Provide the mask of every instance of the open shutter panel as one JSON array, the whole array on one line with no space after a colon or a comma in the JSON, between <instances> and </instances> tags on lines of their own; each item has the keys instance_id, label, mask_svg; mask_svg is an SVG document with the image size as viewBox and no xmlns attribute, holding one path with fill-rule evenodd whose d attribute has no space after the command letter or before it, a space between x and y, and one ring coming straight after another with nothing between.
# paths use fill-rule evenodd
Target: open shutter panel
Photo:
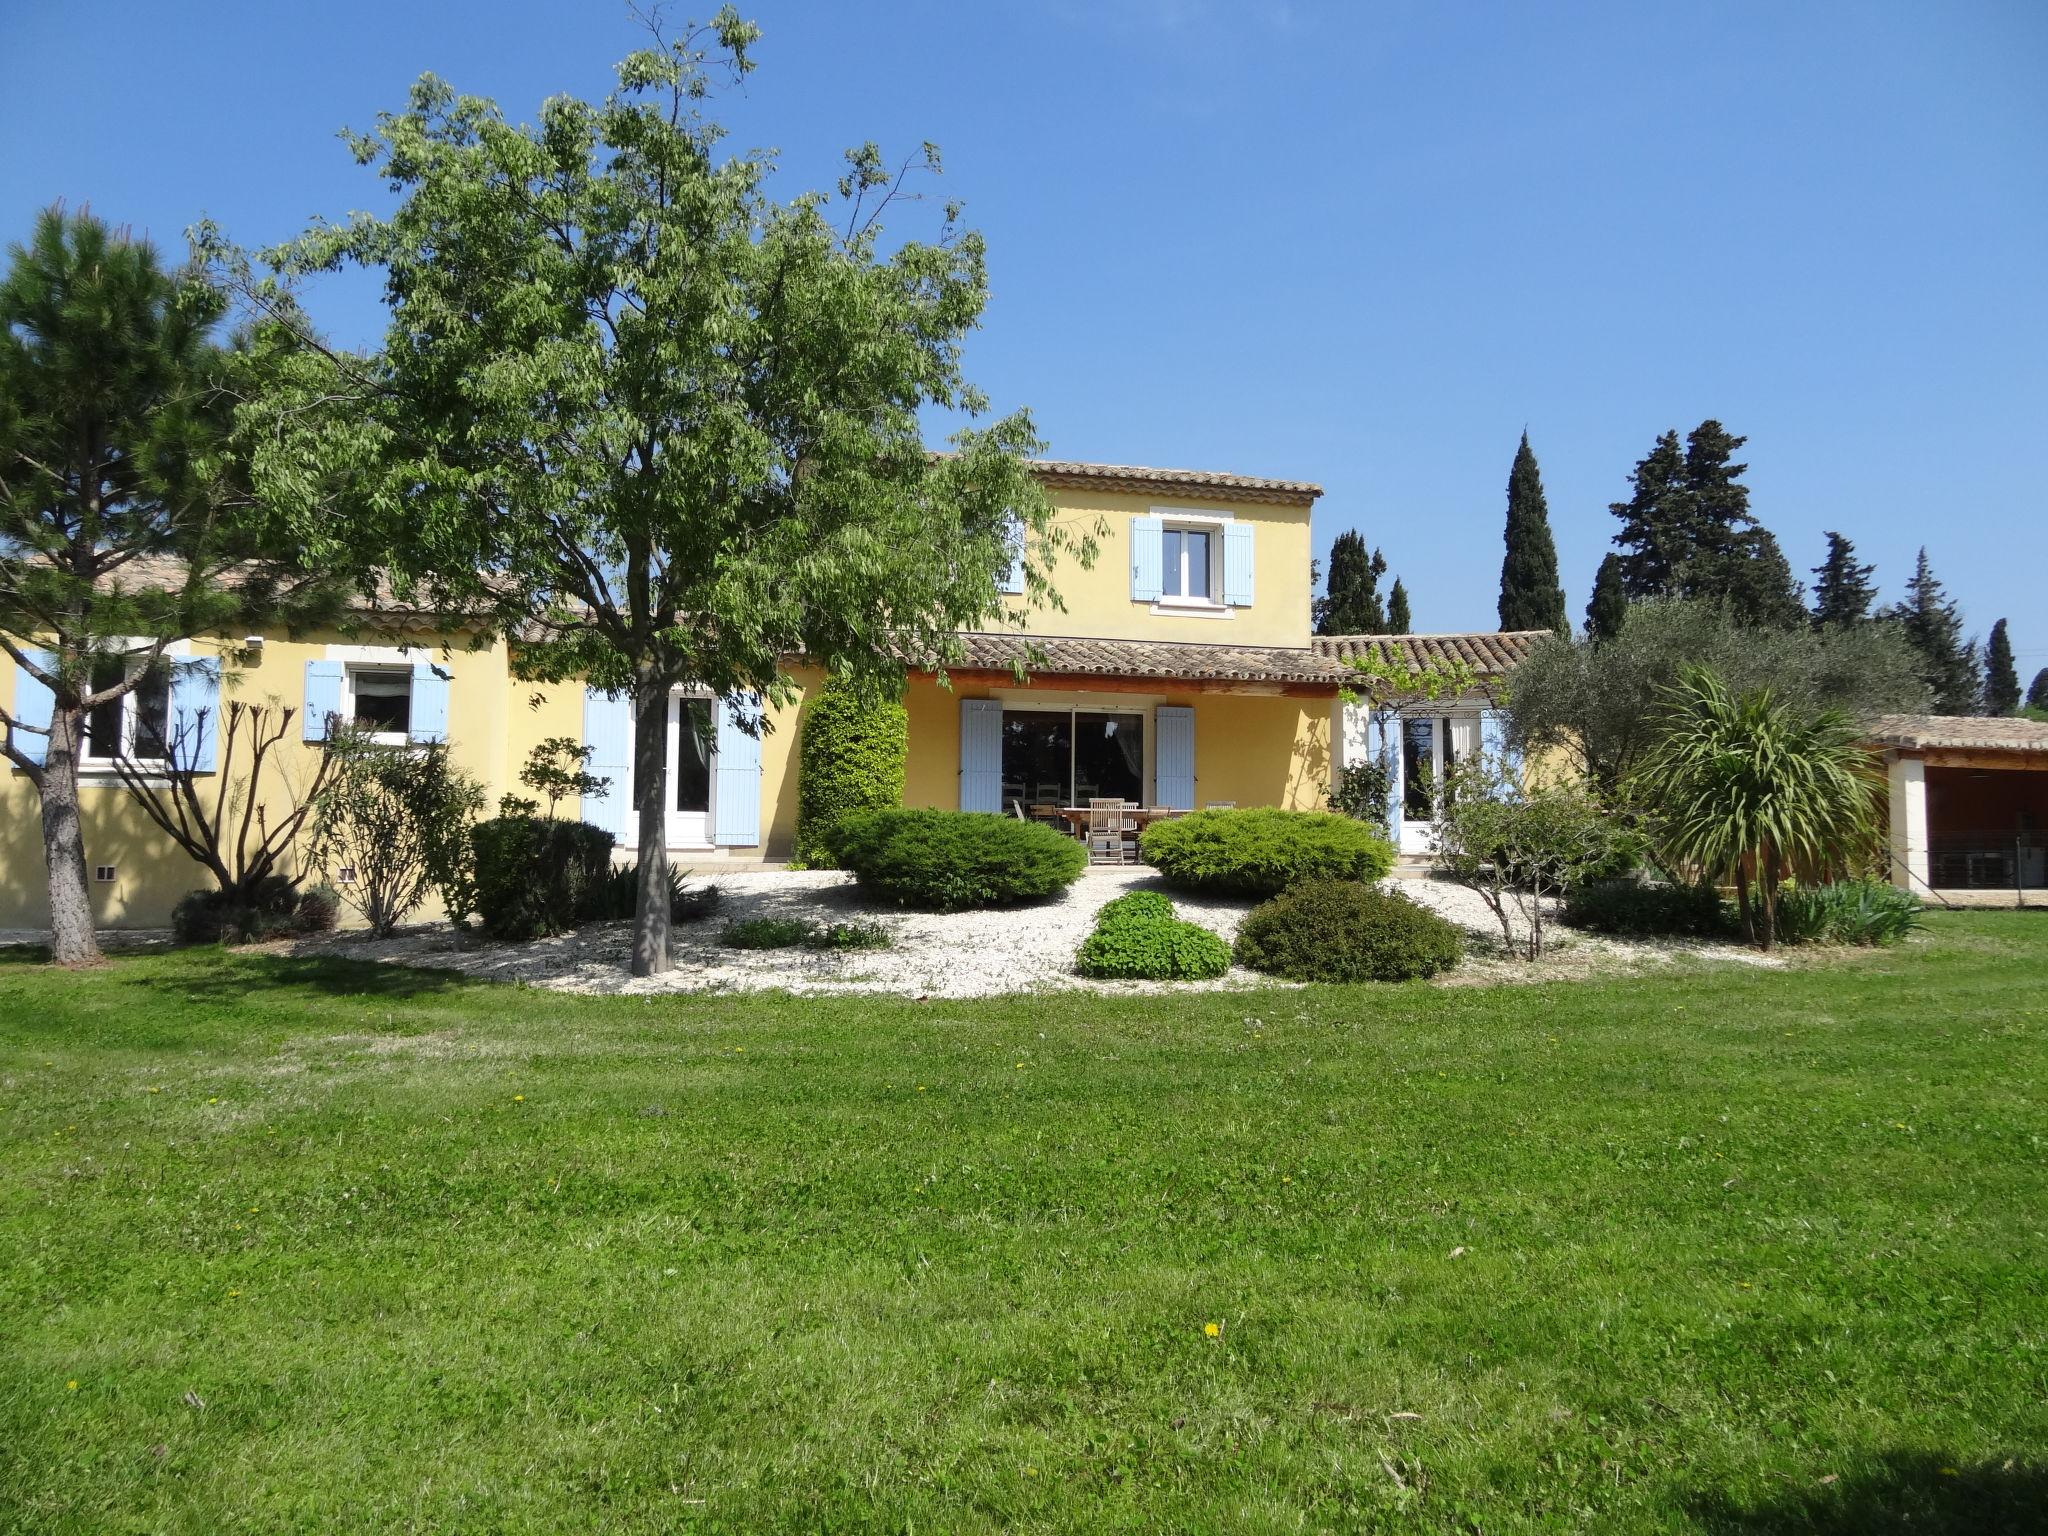
<instances>
[{"instance_id":1,"label":"open shutter panel","mask_svg":"<svg viewBox=\"0 0 2048 1536\"><path fill-rule=\"evenodd\" d=\"M416 663L412 670L412 679L408 739L415 744L444 743L447 739L449 696L449 679L430 663Z\"/></svg>"},{"instance_id":2,"label":"open shutter panel","mask_svg":"<svg viewBox=\"0 0 2048 1536\"><path fill-rule=\"evenodd\" d=\"M714 768L716 781L713 802L713 843L719 846L756 846L760 844L761 751L759 738L743 729L742 720L760 720L760 702L757 696L722 697L718 700Z\"/></svg>"},{"instance_id":3,"label":"open shutter panel","mask_svg":"<svg viewBox=\"0 0 2048 1536\"><path fill-rule=\"evenodd\" d=\"M218 657L173 660L170 664L169 726L179 765L193 772L210 773L215 770L220 704L221 661Z\"/></svg>"},{"instance_id":4,"label":"open shutter panel","mask_svg":"<svg viewBox=\"0 0 2048 1536\"><path fill-rule=\"evenodd\" d=\"M1504 711L1488 709L1482 712L1480 722L1481 743L1484 752L1499 763L1504 774L1518 777L1521 770L1520 754L1511 751L1507 737L1507 719Z\"/></svg>"},{"instance_id":5,"label":"open shutter panel","mask_svg":"<svg viewBox=\"0 0 2048 1536\"><path fill-rule=\"evenodd\" d=\"M959 810L997 813L1001 811L1001 755L1002 709L1000 701L965 699L961 701Z\"/></svg>"},{"instance_id":6,"label":"open shutter panel","mask_svg":"<svg viewBox=\"0 0 2048 1536\"><path fill-rule=\"evenodd\" d=\"M605 790L582 798L581 819L612 833L616 843L625 844L635 840L631 820L630 766L631 762L632 711L625 695L611 696L599 690L585 688L582 744L591 749L588 772L609 781Z\"/></svg>"},{"instance_id":7,"label":"open shutter panel","mask_svg":"<svg viewBox=\"0 0 2048 1536\"><path fill-rule=\"evenodd\" d=\"M1155 709L1155 801L1166 809L1191 810L1195 803L1194 711L1191 707L1160 706Z\"/></svg>"},{"instance_id":8,"label":"open shutter panel","mask_svg":"<svg viewBox=\"0 0 2048 1536\"><path fill-rule=\"evenodd\" d=\"M322 661L308 661L305 665L305 685L302 718L302 739L309 743L326 741L328 734L329 720L340 713L343 675L343 666L340 662Z\"/></svg>"},{"instance_id":9,"label":"open shutter panel","mask_svg":"<svg viewBox=\"0 0 2048 1536\"><path fill-rule=\"evenodd\" d=\"M34 734L25 729L14 732L14 745L23 756L39 766L46 761L48 745L47 731L54 711L54 696L51 690L18 666L14 669L15 691L11 714L21 726L37 728ZM52 652L36 649L24 649L24 654L37 666L54 675L57 660Z\"/></svg>"},{"instance_id":10,"label":"open shutter panel","mask_svg":"<svg viewBox=\"0 0 2048 1536\"><path fill-rule=\"evenodd\" d=\"M1398 851L1403 825L1405 787L1403 783L1403 757L1401 749L1399 715L1391 710L1379 710L1374 713L1375 735L1378 751L1385 755L1390 771L1388 827L1390 837Z\"/></svg>"},{"instance_id":11,"label":"open shutter panel","mask_svg":"<svg viewBox=\"0 0 2048 1536\"><path fill-rule=\"evenodd\" d=\"M1131 560L1131 600L1139 602L1158 601L1162 593L1163 520L1158 516L1144 515L1130 518Z\"/></svg>"},{"instance_id":12,"label":"open shutter panel","mask_svg":"<svg viewBox=\"0 0 2048 1536\"><path fill-rule=\"evenodd\" d=\"M1223 599L1228 606L1247 607L1253 604L1254 578L1254 530L1251 526L1232 524L1223 529Z\"/></svg>"},{"instance_id":13,"label":"open shutter panel","mask_svg":"<svg viewBox=\"0 0 2048 1536\"><path fill-rule=\"evenodd\" d=\"M1013 516L1008 522L1006 540L1012 554L1009 565L999 580L999 589L1005 593L1018 594L1025 590L1023 550L1025 533L1024 525Z\"/></svg>"}]
</instances>

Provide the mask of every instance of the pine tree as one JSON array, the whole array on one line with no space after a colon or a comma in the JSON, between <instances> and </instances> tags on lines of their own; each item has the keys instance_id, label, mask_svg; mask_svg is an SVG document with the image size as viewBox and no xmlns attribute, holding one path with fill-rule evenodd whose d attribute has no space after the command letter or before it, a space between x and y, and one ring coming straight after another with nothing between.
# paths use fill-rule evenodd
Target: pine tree
<instances>
[{"instance_id":1,"label":"pine tree","mask_svg":"<svg viewBox=\"0 0 2048 1536\"><path fill-rule=\"evenodd\" d=\"M2009 641L2007 619L2001 618L1993 625L1986 650L1983 701L1987 713L2001 716L2015 714L2020 706L2022 696L2013 652Z\"/></svg>"},{"instance_id":2,"label":"pine tree","mask_svg":"<svg viewBox=\"0 0 2048 1536\"><path fill-rule=\"evenodd\" d=\"M1586 612L1586 633L1589 638L1598 641L1612 639L1620 633L1628 605L1624 573L1624 556L1610 552L1603 559L1597 573L1592 594Z\"/></svg>"},{"instance_id":3,"label":"pine tree","mask_svg":"<svg viewBox=\"0 0 2048 1536\"><path fill-rule=\"evenodd\" d=\"M1412 621L1407 593L1402 581L1397 577L1393 584L1388 602L1387 617L1387 633L1399 635L1412 633Z\"/></svg>"},{"instance_id":4,"label":"pine tree","mask_svg":"<svg viewBox=\"0 0 2048 1536\"><path fill-rule=\"evenodd\" d=\"M1974 643L1965 643L1962 637L1963 622L1956 603L1946 597L1942 584L1933 574L1924 546L1919 552L1914 576L1909 583L1906 600L1885 610L1880 617L1899 623L1921 658L1922 676L1933 696L1933 707L1940 714L1965 715L1977 713L1980 702L1981 681Z\"/></svg>"},{"instance_id":5,"label":"pine tree","mask_svg":"<svg viewBox=\"0 0 2048 1536\"><path fill-rule=\"evenodd\" d=\"M1379 550L1369 550L1360 534L1352 529L1338 535L1332 546L1325 594L1313 603L1316 634L1323 635L1375 634L1387 632L1387 614L1377 583L1388 567Z\"/></svg>"},{"instance_id":6,"label":"pine tree","mask_svg":"<svg viewBox=\"0 0 2048 1536\"><path fill-rule=\"evenodd\" d=\"M1822 565L1814 568L1812 623L1816 628L1847 627L1868 620L1877 589L1872 579L1876 566L1855 561L1855 548L1851 540L1834 531L1827 531L1828 552Z\"/></svg>"},{"instance_id":7,"label":"pine tree","mask_svg":"<svg viewBox=\"0 0 2048 1536\"><path fill-rule=\"evenodd\" d=\"M1556 552L1537 461L1524 431L1512 465L1507 488L1507 510L1504 537L1506 549L1502 567L1498 612L1502 630L1548 630L1569 634L1564 594L1559 582Z\"/></svg>"},{"instance_id":8,"label":"pine tree","mask_svg":"<svg viewBox=\"0 0 2048 1536\"><path fill-rule=\"evenodd\" d=\"M1631 499L1610 505L1610 511L1623 523L1613 542L1622 551L1617 572L1625 598L1632 600L1679 595L1679 571L1694 551L1685 480L1686 464L1676 431L1666 431L1631 473Z\"/></svg>"},{"instance_id":9,"label":"pine tree","mask_svg":"<svg viewBox=\"0 0 2048 1536\"><path fill-rule=\"evenodd\" d=\"M2028 708L2039 709L2048 709L2048 667L2043 667L2034 677L2028 689L2025 702Z\"/></svg>"},{"instance_id":10,"label":"pine tree","mask_svg":"<svg viewBox=\"0 0 2048 1536\"><path fill-rule=\"evenodd\" d=\"M1681 559L1676 578L1680 595L1725 603L1740 621L1768 628L1796 628L1808 622L1800 588L1775 537L1759 523L1749 508L1749 488L1739 480L1749 466L1732 462L1734 454L1748 439L1728 432L1717 420L1706 419L1688 435L1685 453L1683 530L1689 552Z\"/></svg>"}]
</instances>

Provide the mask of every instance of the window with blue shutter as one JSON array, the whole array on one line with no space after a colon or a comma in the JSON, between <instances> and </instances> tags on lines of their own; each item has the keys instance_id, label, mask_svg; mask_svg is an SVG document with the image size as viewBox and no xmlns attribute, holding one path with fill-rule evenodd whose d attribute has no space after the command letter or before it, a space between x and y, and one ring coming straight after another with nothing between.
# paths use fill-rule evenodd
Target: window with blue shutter
<instances>
[{"instance_id":1,"label":"window with blue shutter","mask_svg":"<svg viewBox=\"0 0 2048 1536\"><path fill-rule=\"evenodd\" d=\"M1252 606L1254 589L1254 528L1248 525L1232 524L1223 528L1223 602L1234 607Z\"/></svg>"},{"instance_id":2,"label":"window with blue shutter","mask_svg":"<svg viewBox=\"0 0 2048 1536\"><path fill-rule=\"evenodd\" d=\"M762 726L759 696L745 695L718 699L716 745L714 761L715 791L712 798L713 842L719 846L759 846L760 841L761 754L759 736L748 732L747 723L753 721L756 731Z\"/></svg>"},{"instance_id":3,"label":"window with blue shutter","mask_svg":"<svg viewBox=\"0 0 2048 1536\"><path fill-rule=\"evenodd\" d=\"M631 845L638 839L631 820L632 711L627 697L585 688L582 743L591 750L587 772L609 781L605 790L582 798L580 819L611 832L618 843Z\"/></svg>"},{"instance_id":4,"label":"window with blue shutter","mask_svg":"<svg viewBox=\"0 0 2048 1536\"><path fill-rule=\"evenodd\" d=\"M1001 810L1002 707L1000 701L965 699L961 700L959 810L996 813Z\"/></svg>"},{"instance_id":5,"label":"window with blue shutter","mask_svg":"<svg viewBox=\"0 0 2048 1536\"><path fill-rule=\"evenodd\" d=\"M305 665L305 676L302 721L302 740L310 744L327 740L330 720L339 716L344 678L343 664L335 661L307 661Z\"/></svg>"},{"instance_id":6,"label":"window with blue shutter","mask_svg":"<svg viewBox=\"0 0 2048 1536\"><path fill-rule=\"evenodd\" d=\"M54 696L52 690L17 665L14 669L15 693L11 713L22 729L13 732L14 747L21 755L39 767L45 762L48 748L47 731L54 713ZM34 665L54 675L57 662L54 654L45 650L25 648L23 653Z\"/></svg>"},{"instance_id":7,"label":"window with blue shutter","mask_svg":"<svg viewBox=\"0 0 2048 1536\"><path fill-rule=\"evenodd\" d=\"M1511 750L1507 737L1507 718L1505 712L1495 709L1482 711L1480 723L1482 747L1486 755L1497 760L1505 774L1518 777L1521 771L1521 755Z\"/></svg>"},{"instance_id":8,"label":"window with blue shutter","mask_svg":"<svg viewBox=\"0 0 2048 1536\"><path fill-rule=\"evenodd\" d=\"M1195 766L1194 712L1191 707L1159 706L1154 710L1155 746L1155 804L1168 809L1191 810L1195 804L1196 781Z\"/></svg>"},{"instance_id":9,"label":"window with blue shutter","mask_svg":"<svg viewBox=\"0 0 2048 1536\"><path fill-rule=\"evenodd\" d=\"M1130 518L1131 566L1131 600L1139 602L1157 601L1162 595L1163 538L1164 530L1163 520L1159 516L1141 515Z\"/></svg>"},{"instance_id":10,"label":"window with blue shutter","mask_svg":"<svg viewBox=\"0 0 2048 1536\"><path fill-rule=\"evenodd\" d=\"M413 744L440 743L447 741L449 697L449 679L441 670L428 663L417 663L412 668L410 713L407 731L408 738Z\"/></svg>"},{"instance_id":11,"label":"window with blue shutter","mask_svg":"<svg viewBox=\"0 0 2048 1536\"><path fill-rule=\"evenodd\" d=\"M174 745L182 766L194 772L211 773L215 768L220 702L221 661L217 656L174 660L170 664L168 740Z\"/></svg>"}]
</instances>

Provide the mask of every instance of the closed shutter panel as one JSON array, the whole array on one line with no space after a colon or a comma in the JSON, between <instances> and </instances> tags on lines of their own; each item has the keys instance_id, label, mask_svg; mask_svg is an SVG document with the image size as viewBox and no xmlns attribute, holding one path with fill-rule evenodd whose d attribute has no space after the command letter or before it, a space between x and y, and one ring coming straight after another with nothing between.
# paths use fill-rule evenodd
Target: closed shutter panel
<instances>
[{"instance_id":1,"label":"closed shutter panel","mask_svg":"<svg viewBox=\"0 0 2048 1536\"><path fill-rule=\"evenodd\" d=\"M302 720L302 739L308 743L323 742L328 738L330 718L340 715L343 675L343 666L340 662L322 661L308 661L305 665L305 684Z\"/></svg>"},{"instance_id":2,"label":"closed shutter panel","mask_svg":"<svg viewBox=\"0 0 2048 1536\"><path fill-rule=\"evenodd\" d=\"M1253 604L1254 578L1254 529L1250 526L1232 524L1223 529L1223 596L1225 604L1235 607L1247 607Z\"/></svg>"},{"instance_id":3,"label":"closed shutter panel","mask_svg":"<svg viewBox=\"0 0 2048 1536\"><path fill-rule=\"evenodd\" d=\"M54 713L54 695L48 687L18 666L14 669L15 693L11 713L21 727L35 727L35 734L24 728L13 733L14 747L29 761L39 766L46 761L48 746L47 731ZM53 653L38 649L25 649L23 653L34 665L54 676L57 659Z\"/></svg>"},{"instance_id":4,"label":"closed shutter panel","mask_svg":"<svg viewBox=\"0 0 2048 1536\"><path fill-rule=\"evenodd\" d=\"M1191 810L1195 803L1194 710L1190 707L1160 706L1155 709L1155 804L1168 809Z\"/></svg>"},{"instance_id":5,"label":"closed shutter panel","mask_svg":"<svg viewBox=\"0 0 2048 1536\"><path fill-rule=\"evenodd\" d=\"M1522 770L1521 754L1510 749L1507 736L1507 718L1504 711L1490 709L1481 712L1480 729L1483 749L1488 756L1497 760L1504 775L1519 777Z\"/></svg>"},{"instance_id":6,"label":"closed shutter panel","mask_svg":"<svg viewBox=\"0 0 2048 1536\"><path fill-rule=\"evenodd\" d=\"M197 773L212 773L215 767L218 730L221 663L218 657L176 660L170 663L169 730L181 766Z\"/></svg>"},{"instance_id":7,"label":"closed shutter panel","mask_svg":"<svg viewBox=\"0 0 2048 1536\"><path fill-rule=\"evenodd\" d=\"M412 678L408 739L415 744L446 742L449 700L449 680L435 666L421 662L412 668Z\"/></svg>"},{"instance_id":8,"label":"closed shutter panel","mask_svg":"<svg viewBox=\"0 0 2048 1536\"><path fill-rule=\"evenodd\" d=\"M761 755L759 738L743 728L746 719L759 719L760 704L757 695L719 698L718 702L714 766L713 841L717 846L757 846L760 842Z\"/></svg>"},{"instance_id":9,"label":"closed shutter panel","mask_svg":"<svg viewBox=\"0 0 2048 1536\"><path fill-rule=\"evenodd\" d=\"M1162 593L1163 520L1155 515L1133 516L1130 521L1131 561L1131 600L1139 602L1158 601Z\"/></svg>"},{"instance_id":10,"label":"closed shutter panel","mask_svg":"<svg viewBox=\"0 0 2048 1536\"><path fill-rule=\"evenodd\" d=\"M966 699L961 701L959 810L998 813L1001 809L1001 755L1002 709L999 701Z\"/></svg>"},{"instance_id":11,"label":"closed shutter panel","mask_svg":"<svg viewBox=\"0 0 2048 1536\"><path fill-rule=\"evenodd\" d=\"M585 688L582 743L591 749L588 772L609 782L605 790L583 798L580 819L611 832L619 845L633 842L631 822L631 763L632 711L625 695L611 696L600 690Z\"/></svg>"},{"instance_id":12,"label":"closed shutter panel","mask_svg":"<svg viewBox=\"0 0 2048 1536\"><path fill-rule=\"evenodd\" d=\"M1404 765L1398 713L1392 710L1379 710L1374 713L1375 734L1379 751L1385 755L1390 769L1389 813L1389 835L1398 850L1403 827L1405 787L1403 780Z\"/></svg>"}]
</instances>

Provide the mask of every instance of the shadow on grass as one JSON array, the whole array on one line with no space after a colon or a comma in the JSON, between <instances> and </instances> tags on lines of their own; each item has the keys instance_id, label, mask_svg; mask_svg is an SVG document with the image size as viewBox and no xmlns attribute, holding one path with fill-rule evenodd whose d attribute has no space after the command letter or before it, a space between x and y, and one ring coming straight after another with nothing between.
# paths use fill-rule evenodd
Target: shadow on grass
<instances>
[{"instance_id":1,"label":"shadow on grass","mask_svg":"<svg viewBox=\"0 0 2048 1536\"><path fill-rule=\"evenodd\" d=\"M1885 1533L1969 1533L1973 1536L2037 1536L2048 1529L2048 1467L2012 1460L1965 1465L1918 1452L1895 1452L1882 1457L1879 1471L1785 1495L1779 1499L1744 1508L1715 1495L1695 1502L1691 1512L1703 1530L1727 1536L1788 1536L1794 1532L1831 1536L1881 1536Z\"/></svg>"},{"instance_id":2,"label":"shadow on grass","mask_svg":"<svg viewBox=\"0 0 2048 1536\"><path fill-rule=\"evenodd\" d=\"M184 956L218 955L223 964L132 977L134 984L193 1000L224 1003L246 1002L269 990L306 990L339 997L373 997L388 1000L406 1000L473 989L482 984L455 972L330 956L235 955L233 951L183 950Z\"/></svg>"}]
</instances>

